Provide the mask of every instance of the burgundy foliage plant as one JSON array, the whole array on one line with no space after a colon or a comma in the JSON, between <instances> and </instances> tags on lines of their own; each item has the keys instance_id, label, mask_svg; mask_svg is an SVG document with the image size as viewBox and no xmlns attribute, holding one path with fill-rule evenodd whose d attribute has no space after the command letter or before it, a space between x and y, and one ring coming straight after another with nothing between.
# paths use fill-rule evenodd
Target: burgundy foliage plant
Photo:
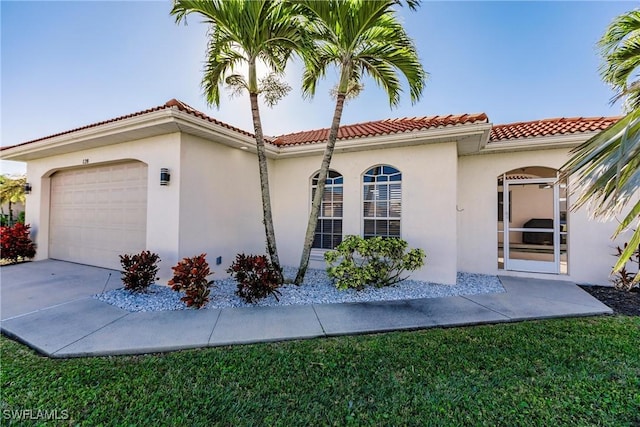
<instances>
[{"instance_id":1,"label":"burgundy foliage plant","mask_svg":"<svg viewBox=\"0 0 640 427\"><path fill-rule=\"evenodd\" d=\"M0 227L0 242L1 258L8 260L12 263L16 263L20 260L29 259L34 257L36 253L35 245L30 237L30 225L25 225L21 223L17 223L12 226L6 226Z\"/></svg>"},{"instance_id":2,"label":"burgundy foliage plant","mask_svg":"<svg viewBox=\"0 0 640 427\"><path fill-rule=\"evenodd\" d=\"M125 289L132 292L145 292L151 284L158 280L157 273L159 268L157 264L160 260L159 255L148 251L143 251L138 254L130 254L120 255L120 261L123 268L122 279Z\"/></svg>"},{"instance_id":3,"label":"burgundy foliage plant","mask_svg":"<svg viewBox=\"0 0 640 427\"><path fill-rule=\"evenodd\" d=\"M206 305L209 300L210 286L213 282L207 279L212 273L206 260L206 254L202 254L191 258L185 258L172 268L175 276L167 283L175 291L184 291L186 295L180 299L188 306L191 307L201 308Z\"/></svg>"},{"instance_id":4,"label":"burgundy foliage plant","mask_svg":"<svg viewBox=\"0 0 640 427\"><path fill-rule=\"evenodd\" d=\"M265 255L252 255L238 254L235 260L227 271L237 282L237 287L236 294L245 301L249 303L253 303L270 295L274 295L277 301L279 293L278 289L280 273L269 261Z\"/></svg>"}]
</instances>

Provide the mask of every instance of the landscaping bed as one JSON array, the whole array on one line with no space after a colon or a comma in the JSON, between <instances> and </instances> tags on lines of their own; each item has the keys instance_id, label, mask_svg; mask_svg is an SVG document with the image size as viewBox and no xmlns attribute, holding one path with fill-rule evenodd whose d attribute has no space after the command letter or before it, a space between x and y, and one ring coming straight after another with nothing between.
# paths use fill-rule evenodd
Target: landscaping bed
<instances>
[{"instance_id":1,"label":"landscaping bed","mask_svg":"<svg viewBox=\"0 0 640 427\"><path fill-rule=\"evenodd\" d=\"M631 316L640 316L640 288L636 287L629 292L619 290L611 286L598 286L582 285L581 288L593 296L612 309L616 313Z\"/></svg>"},{"instance_id":2,"label":"landscaping bed","mask_svg":"<svg viewBox=\"0 0 640 427\"><path fill-rule=\"evenodd\" d=\"M471 295L506 292L496 276L466 273L458 273L456 285L444 285L412 280L405 280L394 285L380 288L368 287L363 290L348 289L339 291L323 270L309 269L302 285L287 284L278 289L280 294L277 298L272 295L253 303L247 303L236 295L237 283L231 278L215 280L209 296L210 300L205 308L215 308L299 305L377 301L441 297L461 295ZM187 309L186 305L180 300L182 293L172 291L168 286L152 285L147 292L134 293L121 289L112 290L95 296L95 298L129 311L158 311ZM293 278L296 272L296 268L284 267L284 277Z\"/></svg>"}]
</instances>

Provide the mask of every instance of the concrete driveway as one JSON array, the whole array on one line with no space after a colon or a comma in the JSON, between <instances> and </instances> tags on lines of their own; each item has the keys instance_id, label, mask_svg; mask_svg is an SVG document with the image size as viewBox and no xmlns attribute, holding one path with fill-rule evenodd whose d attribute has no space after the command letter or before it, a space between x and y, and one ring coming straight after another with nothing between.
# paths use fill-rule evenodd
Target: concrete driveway
<instances>
[{"instance_id":1,"label":"concrete driveway","mask_svg":"<svg viewBox=\"0 0 640 427\"><path fill-rule=\"evenodd\" d=\"M19 340L40 352L51 357L75 357L160 352L191 348L391 331L518 321L544 318L609 314L613 311L571 282L519 278L500 276L506 293L394 301L276 307L257 307L132 313L92 298L96 293L121 287L120 275L117 271L59 261L45 260L0 268L1 329L2 333Z\"/></svg>"}]
</instances>

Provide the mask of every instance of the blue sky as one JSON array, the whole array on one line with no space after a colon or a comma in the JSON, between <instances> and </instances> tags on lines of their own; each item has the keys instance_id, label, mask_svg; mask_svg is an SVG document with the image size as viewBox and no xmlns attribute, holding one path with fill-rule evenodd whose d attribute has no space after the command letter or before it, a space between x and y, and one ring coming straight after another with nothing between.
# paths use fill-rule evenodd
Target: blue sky
<instances>
[{"instance_id":1,"label":"blue sky","mask_svg":"<svg viewBox=\"0 0 640 427\"><path fill-rule=\"evenodd\" d=\"M188 17L188 25L176 25L169 13L171 1L42 1L4 1L0 1L1 52L1 145L11 145L163 104L171 98L176 98L220 120L247 130L252 129L248 98L223 98L220 110L207 106L200 87L206 42L206 27L196 15ZM358 99L349 102L344 110L343 124L398 117L486 112L493 124L557 117L619 115L621 105L609 106L611 90L601 82L598 74L599 58L595 43L615 16L637 7L637 2L602 2L425 2L416 13L403 8L399 13L408 31L415 41L424 67L430 74L421 102L412 105L408 96L403 97L398 108L391 110L386 96L373 82L365 81L365 90ZM330 126L334 103L328 93L338 77L331 71L312 101L302 99L299 89L301 65L295 61L287 68L287 80L294 90L273 109L263 108L262 115L266 135L275 135ZM2 161L2 173L24 172L24 165Z\"/></svg>"}]
</instances>

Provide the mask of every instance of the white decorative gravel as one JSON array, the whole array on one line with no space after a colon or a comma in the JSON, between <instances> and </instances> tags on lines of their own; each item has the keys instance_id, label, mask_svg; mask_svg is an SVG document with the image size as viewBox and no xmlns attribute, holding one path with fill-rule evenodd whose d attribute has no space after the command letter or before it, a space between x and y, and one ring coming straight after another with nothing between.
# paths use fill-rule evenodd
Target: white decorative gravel
<instances>
[{"instance_id":1,"label":"white decorative gravel","mask_svg":"<svg viewBox=\"0 0 640 427\"><path fill-rule=\"evenodd\" d=\"M281 286L277 301L275 297L270 296L254 304L247 304L235 294L237 283L231 278L215 280L210 293L210 300L206 308L301 305L410 299L494 293L501 293L505 291L497 276L458 272L456 285L443 285L414 280L405 280L392 286L381 288L368 287L360 292L352 289L341 291L336 289L324 270L309 269L302 286L290 284ZM168 286L152 285L146 293L132 293L121 288L96 295L95 298L131 312L142 312L187 309L186 305L179 299L185 294L171 290ZM294 278L297 270L291 267L284 267L285 278Z\"/></svg>"}]
</instances>

